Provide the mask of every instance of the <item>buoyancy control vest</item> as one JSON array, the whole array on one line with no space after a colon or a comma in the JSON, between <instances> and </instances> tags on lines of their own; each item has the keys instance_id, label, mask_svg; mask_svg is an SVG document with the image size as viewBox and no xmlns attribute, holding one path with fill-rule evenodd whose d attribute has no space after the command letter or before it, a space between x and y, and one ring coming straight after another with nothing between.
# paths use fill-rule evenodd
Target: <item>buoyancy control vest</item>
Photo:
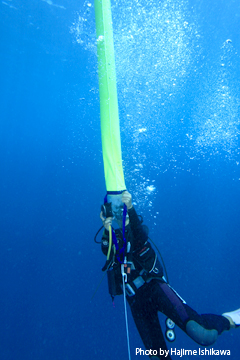
<instances>
[{"instance_id":1,"label":"buoyancy control vest","mask_svg":"<svg viewBox=\"0 0 240 360\"><path fill-rule=\"evenodd\" d=\"M163 268L158 258L156 253L149 242L146 237L144 242L138 241L136 244L133 234L129 225L125 229L125 237L128 244L130 244L130 250L127 255L127 260L128 264L131 263L131 273L127 275L126 291L128 296L134 296L136 292L141 286L155 278L160 279L163 277ZM122 282L121 265L116 256L116 250L115 245L113 245L108 263L104 266L103 270L107 270L109 292L112 298L116 295L122 295ZM105 255L107 254L109 243L109 238L108 233L105 229L102 240L102 250ZM115 229L115 233L117 240L119 250L123 245L123 238L121 229Z\"/></svg>"}]
</instances>

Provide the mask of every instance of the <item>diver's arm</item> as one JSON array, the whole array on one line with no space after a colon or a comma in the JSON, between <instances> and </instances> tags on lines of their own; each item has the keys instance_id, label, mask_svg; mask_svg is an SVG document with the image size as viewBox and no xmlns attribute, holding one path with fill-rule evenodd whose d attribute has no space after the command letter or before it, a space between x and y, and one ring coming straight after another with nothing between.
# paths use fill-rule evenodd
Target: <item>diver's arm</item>
<instances>
[{"instance_id":1,"label":"diver's arm","mask_svg":"<svg viewBox=\"0 0 240 360\"><path fill-rule=\"evenodd\" d=\"M103 223L104 228L105 227L102 238L101 244L101 248L104 255L107 255L109 246L109 228L112 224L112 218L110 217L105 219L102 214L102 211L100 214L100 217Z\"/></svg>"},{"instance_id":2,"label":"diver's arm","mask_svg":"<svg viewBox=\"0 0 240 360\"><path fill-rule=\"evenodd\" d=\"M147 235L144 231L141 223L135 209L132 204L132 197L130 193L126 191L125 191L122 196L122 201L127 207L129 218L131 230L132 230L134 237L137 246L143 244L147 241L148 237Z\"/></svg>"},{"instance_id":3,"label":"diver's arm","mask_svg":"<svg viewBox=\"0 0 240 360\"><path fill-rule=\"evenodd\" d=\"M140 244L144 244L148 239L148 237L146 233L143 229L141 222L138 216L134 207L133 207L128 211L131 229L133 233L135 240L136 238L136 243Z\"/></svg>"},{"instance_id":4,"label":"diver's arm","mask_svg":"<svg viewBox=\"0 0 240 360\"><path fill-rule=\"evenodd\" d=\"M107 255L109 246L109 231L105 229L103 233L102 239L101 242L101 248L104 255Z\"/></svg>"}]
</instances>

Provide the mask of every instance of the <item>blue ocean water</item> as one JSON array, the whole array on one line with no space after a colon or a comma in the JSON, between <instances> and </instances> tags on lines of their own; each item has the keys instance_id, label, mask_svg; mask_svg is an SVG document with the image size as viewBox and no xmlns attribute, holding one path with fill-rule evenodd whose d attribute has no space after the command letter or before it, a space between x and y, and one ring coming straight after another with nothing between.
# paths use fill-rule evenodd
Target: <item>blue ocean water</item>
<instances>
[{"instance_id":1,"label":"blue ocean water","mask_svg":"<svg viewBox=\"0 0 240 360\"><path fill-rule=\"evenodd\" d=\"M95 42L93 3L73 0L5 0L0 2L1 12L1 93L0 150L1 154L0 199L1 208L0 225L1 232L0 251L0 360L66 360L127 358L127 349L122 297L117 298L113 308L105 279L91 302L91 298L102 276L101 269L106 260L92 238L101 225L99 214L105 191L101 147L96 49ZM112 6L124 170L128 189L132 194L137 209L149 227L151 237L158 246L165 260L171 284L190 305L200 313L220 313L240 307L239 268L240 245L239 240L240 167L240 101L239 97L240 53L240 5L238 1L177 0L149 1L115 0ZM231 349L231 360L239 360L239 330L226 333L219 337L213 349ZM175 348L198 349L197 345L177 328ZM129 312L130 338L133 359L135 347L143 347Z\"/></svg>"}]
</instances>

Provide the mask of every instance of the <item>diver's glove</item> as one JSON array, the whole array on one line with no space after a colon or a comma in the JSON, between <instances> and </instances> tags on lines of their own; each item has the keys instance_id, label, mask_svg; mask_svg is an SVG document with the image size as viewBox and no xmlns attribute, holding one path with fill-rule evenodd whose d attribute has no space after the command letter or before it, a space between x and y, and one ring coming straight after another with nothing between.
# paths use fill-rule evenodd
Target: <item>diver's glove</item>
<instances>
[{"instance_id":1,"label":"diver's glove","mask_svg":"<svg viewBox=\"0 0 240 360\"><path fill-rule=\"evenodd\" d=\"M110 266L111 262L111 260L107 260L105 264L102 269L103 272L107 270Z\"/></svg>"}]
</instances>

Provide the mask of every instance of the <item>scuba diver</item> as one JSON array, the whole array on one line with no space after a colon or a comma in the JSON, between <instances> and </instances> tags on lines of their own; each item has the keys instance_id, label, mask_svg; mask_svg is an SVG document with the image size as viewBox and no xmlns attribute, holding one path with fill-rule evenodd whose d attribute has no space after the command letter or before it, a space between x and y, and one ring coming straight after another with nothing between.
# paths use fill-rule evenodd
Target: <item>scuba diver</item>
<instances>
[{"instance_id":1,"label":"scuba diver","mask_svg":"<svg viewBox=\"0 0 240 360\"><path fill-rule=\"evenodd\" d=\"M240 309L222 315L206 314L200 315L188 305L168 283L164 276L163 268L156 254L149 241L147 227L140 220L132 203L132 195L125 190L122 194L122 203L126 204L127 214L125 225L122 221L115 219L118 222L119 228L112 231L113 242L109 249L110 240L109 227L112 225L113 217L108 217L104 211L104 205L100 214L100 217L103 222L104 230L101 243L102 251L107 257L106 263L102 270L107 271L109 290L112 298L116 295L123 294L123 286L121 265L123 264L127 278L125 286L126 297L131 309L132 315L138 331L146 349L157 350L157 356L148 355L152 359L171 359L159 321L158 316L158 312L165 314L170 321L168 330L172 328L171 320L174 328L174 323L179 327L190 337L197 343L203 346L207 346L212 345L223 331L240 326ZM170 331L169 341L174 340L174 333ZM159 349L163 350L160 355Z\"/></svg>"}]
</instances>

